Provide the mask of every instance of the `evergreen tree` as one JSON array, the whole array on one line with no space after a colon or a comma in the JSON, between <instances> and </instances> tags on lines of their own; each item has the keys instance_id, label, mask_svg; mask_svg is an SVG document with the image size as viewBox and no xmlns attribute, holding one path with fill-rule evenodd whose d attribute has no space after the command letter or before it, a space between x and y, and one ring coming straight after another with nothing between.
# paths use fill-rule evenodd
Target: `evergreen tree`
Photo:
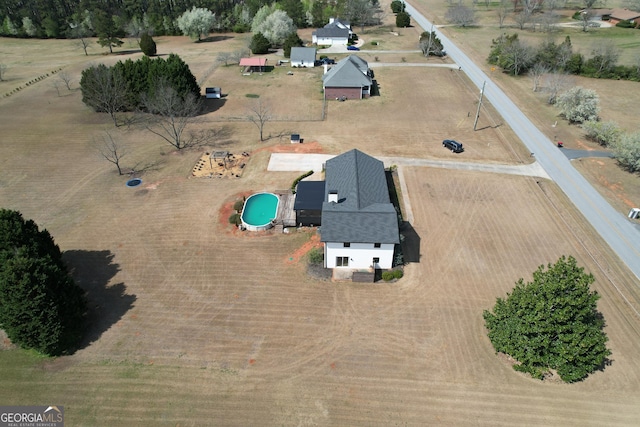
<instances>
[{"instance_id":1,"label":"evergreen tree","mask_svg":"<svg viewBox=\"0 0 640 427\"><path fill-rule=\"evenodd\" d=\"M109 47L110 53L113 53L113 47L120 47L124 42L120 38L124 36L123 31L117 26L115 21L111 15L102 10L96 10L94 17L95 30L98 37L97 43L104 47Z\"/></svg>"},{"instance_id":2,"label":"evergreen tree","mask_svg":"<svg viewBox=\"0 0 640 427\"><path fill-rule=\"evenodd\" d=\"M77 286L69 275L61 256L60 250L46 230L40 231L33 220L25 221L19 212L1 209L0 214L0 327L5 331L12 342L25 348L31 348L48 355L59 355L73 350L81 340L85 327L86 301L83 290Z\"/></svg>"},{"instance_id":3,"label":"evergreen tree","mask_svg":"<svg viewBox=\"0 0 640 427\"><path fill-rule=\"evenodd\" d=\"M258 32L252 38L250 45L251 52L254 54L263 54L268 53L271 44L267 38L263 34Z\"/></svg>"},{"instance_id":4,"label":"evergreen tree","mask_svg":"<svg viewBox=\"0 0 640 427\"><path fill-rule=\"evenodd\" d=\"M170 54L167 59L159 58L152 59L146 56L136 61L129 59L124 62L120 61L112 67L107 67L103 64L85 69L82 74L80 84L83 95L83 102L98 112L109 112L116 123L115 113L122 111L129 111L144 107L142 100L142 94L153 96L160 82L164 85L168 85L183 99L190 95L199 98L201 89L186 63L177 54Z\"/></svg>"},{"instance_id":5,"label":"evergreen tree","mask_svg":"<svg viewBox=\"0 0 640 427\"><path fill-rule=\"evenodd\" d=\"M403 11L396 14L396 26L400 28L404 28L409 27L411 22L409 13Z\"/></svg>"},{"instance_id":6,"label":"evergreen tree","mask_svg":"<svg viewBox=\"0 0 640 427\"><path fill-rule=\"evenodd\" d=\"M392 12L396 14L400 12L404 12L406 7L404 2L399 0L393 0L390 5Z\"/></svg>"},{"instance_id":7,"label":"evergreen tree","mask_svg":"<svg viewBox=\"0 0 640 427\"><path fill-rule=\"evenodd\" d=\"M291 50L292 47L299 47L303 46L303 42L300 38L297 33L291 33L285 40L283 44L283 50L285 58L290 58Z\"/></svg>"},{"instance_id":8,"label":"evergreen tree","mask_svg":"<svg viewBox=\"0 0 640 427\"><path fill-rule=\"evenodd\" d=\"M607 338L603 331L604 321L596 306L599 295L588 288L595 278L585 273L583 267L578 267L575 258L562 256L554 265L549 264L546 271L542 265L533 274L533 282L526 283L520 278L511 294L504 299L498 298L492 313L485 310L483 314L490 339L496 351L508 354L520 363L513 368L541 379L551 369L555 369L564 382L580 381L595 370L603 366L611 352L606 346Z\"/></svg>"},{"instance_id":9,"label":"evergreen tree","mask_svg":"<svg viewBox=\"0 0 640 427\"><path fill-rule=\"evenodd\" d=\"M140 42L139 44L142 51L146 56L155 56L157 52L157 47L155 42L151 36L146 31L141 34Z\"/></svg>"},{"instance_id":10,"label":"evergreen tree","mask_svg":"<svg viewBox=\"0 0 640 427\"><path fill-rule=\"evenodd\" d=\"M307 19L305 11L304 6L301 0L280 0L278 3L279 5L293 21L294 25L298 28L304 28L308 26Z\"/></svg>"}]
</instances>

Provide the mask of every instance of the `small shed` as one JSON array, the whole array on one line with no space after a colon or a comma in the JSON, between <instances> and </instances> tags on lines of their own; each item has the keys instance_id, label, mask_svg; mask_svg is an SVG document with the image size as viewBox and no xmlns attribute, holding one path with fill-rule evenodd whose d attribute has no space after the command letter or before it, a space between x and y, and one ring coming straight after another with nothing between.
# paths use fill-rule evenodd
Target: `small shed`
<instances>
[{"instance_id":1,"label":"small shed","mask_svg":"<svg viewBox=\"0 0 640 427\"><path fill-rule=\"evenodd\" d=\"M290 142L293 144L297 143L301 143L302 141L300 135L301 134L291 134L291 137Z\"/></svg>"},{"instance_id":2,"label":"small shed","mask_svg":"<svg viewBox=\"0 0 640 427\"><path fill-rule=\"evenodd\" d=\"M205 97L208 99L220 99L221 97L221 88L219 87L207 87L205 90Z\"/></svg>"}]
</instances>

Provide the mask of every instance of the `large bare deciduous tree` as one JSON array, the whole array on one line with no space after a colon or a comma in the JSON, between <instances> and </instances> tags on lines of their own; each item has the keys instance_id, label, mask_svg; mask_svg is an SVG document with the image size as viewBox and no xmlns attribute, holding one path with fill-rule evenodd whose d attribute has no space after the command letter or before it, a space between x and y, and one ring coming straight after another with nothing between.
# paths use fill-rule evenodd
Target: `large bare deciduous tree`
<instances>
[{"instance_id":1,"label":"large bare deciduous tree","mask_svg":"<svg viewBox=\"0 0 640 427\"><path fill-rule=\"evenodd\" d=\"M544 90L547 94L547 100L548 104L555 104L558 94L563 92L574 84L574 78L570 75L565 72L557 71L557 70L553 72L545 75L544 84Z\"/></svg>"},{"instance_id":2,"label":"large bare deciduous tree","mask_svg":"<svg viewBox=\"0 0 640 427\"><path fill-rule=\"evenodd\" d=\"M124 175L120 164L121 160L127 153L126 148L123 143L115 139L109 132L105 132L102 138L98 138L94 139L93 144L96 150L101 156L116 167L119 175Z\"/></svg>"},{"instance_id":3,"label":"large bare deciduous tree","mask_svg":"<svg viewBox=\"0 0 640 427\"><path fill-rule=\"evenodd\" d=\"M499 29L504 27L504 23L506 19L510 12L510 8L509 5L506 0L501 0L500 4L496 9L496 14L498 18Z\"/></svg>"},{"instance_id":4,"label":"large bare deciduous tree","mask_svg":"<svg viewBox=\"0 0 640 427\"><path fill-rule=\"evenodd\" d=\"M165 82L161 82L157 87L153 94L145 94L143 97L143 103L146 109L151 115L146 122L146 128L163 139L178 150L198 145L201 141L196 135L192 133L188 135L185 132L189 126L195 122L201 110L201 100L191 93L181 96L177 93L175 89Z\"/></svg>"},{"instance_id":5,"label":"large bare deciduous tree","mask_svg":"<svg viewBox=\"0 0 640 427\"><path fill-rule=\"evenodd\" d=\"M70 74L65 71L63 71L58 74L58 78L59 78L61 82L63 82L66 87L70 92L71 90L71 86L72 78Z\"/></svg>"},{"instance_id":6,"label":"large bare deciduous tree","mask_svg":"<svg viewBox=\"0 0 640 427\"><path fill-rule=\"evenodd\" d=\"M612 69L616 64L620 55L620 51L610 39L605 41L599 41L594 47L592 51L593 58L590 62L594 67L597 75L605 71Z\"/></svg>"},{"instance_id":7,"label":"large bare deciduous tree","mask_svg":"<svg viewBox=\"0 0 640 427\"><path fill-rule=\"evenodd\" d=\"M351 22L360 26L363 33L366 25L374 25L380 22L382 12L378 0L346 0L344 7L344 14Z\"/></svg>"},{"instance_id":8,"label":"large bare deciduous tree","mask_svg":"<svg viewBox=\"0 0 640 427\"><path fill-rule=\"evenodd\" d=\"M101 64L96 67L90 67L82 72L81 84L83 96L83 102L87 105L91 106L96 112L106 112L110 115L116 127L118 126L117 113L125 109L127 101L127 84L123 76L118 71Z\"/></svg>"},{"instance_id":9,"label":"large bare deciduous tree","mask_svg":"<svg viewBox=\"0 0 640 427\"><path fill-rule=\"evenodd\" d=\"M543 76L549 72L550 70L546 65L539 62L537 62L529 69L528 73L532 80L533 84L532 91L537 92L540 86L541 81Z\"/></svg>"},{"instance_id":10,"label":"large bare deciduous tree","mask_svg":"<svg viewBox=\"0 0 640 427\"><path fill-rule=\"evenodd\" d=\"M445 14L445 19L449 22L461 27L466 27L475 24L475 11L471 8L468 7L461 4L459 4L449 8Z\"/></svg>"},{"instance_id":11,"label":"large bare deciduous tree","mask_svg":"<svg viewBox=\"0 0 640 427\"><path fill-rule=\"evenodd\" d=\"M232 59L232 53L230 52L221 52L217 55L216 60L216 62L220 63L224 63L225 66L227 66L229 61Z\"/></svg>"},{"instance_id":12,"label":"large bare deciduous tree","mask_svg":"<svg viewBox=\"0 0 640 427\"><path fill-rule=\"evenodd\" d=\"M264 128L266 124L273 119L273 117L270 106L269 104L258 99L248 107L249 113L247 117L250 122L254 123L259 130L260 136L260 142L264 141Z\"/></svg>"}]
</instances>

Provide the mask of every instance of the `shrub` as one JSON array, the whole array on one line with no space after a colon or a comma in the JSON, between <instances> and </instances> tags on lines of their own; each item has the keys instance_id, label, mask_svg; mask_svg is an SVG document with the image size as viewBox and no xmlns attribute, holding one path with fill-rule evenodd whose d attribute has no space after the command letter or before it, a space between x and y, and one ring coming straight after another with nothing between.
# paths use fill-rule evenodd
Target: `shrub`
<instances>
[{"instance_id":1,"label":"shrub","mask_svg":"<svg viewBox=\"0 0 640 427\"><path fill-rule=\"evenodd\" d=\"M612 145L614 157L621 167L630 172L640 172L640 132L635 132L637 133L624 134L614 143Z\"/></svg>"},{"instance_id":2,"label":"shrub","mask_svg":"<svg viewBox=\"0 0 640 427\"><path fill-rule=\"evenodd\" d=\"M261 33L258 32L252 37L250 45L250 49L253 54L264 54L268 53L271 45L270 41Z\"/></svg>"},{"instance_id":3,"label":"shrub","mask_svg":"<svg viewBox=\"0 0 640 427\"><path fill-rule=\"evenodd\" d=\"M242 209L244 205L244 201L243 200L239 200L234 203L233 208L236 212L240 212Z\"/></svg>"},{"instance_id":4,"label":"shrub","mask_svg":"<svg viewBox=\"0 0 640 427\"><path fill-rule=\"evenodd\" d=\"M398 279L402 278L403 276L403 270L399 269L395 269L397 270L393 270L393 278Z\"/></svg>"},{"instance_id":5,"label":"shrub","mask_svg":"<svg viewBox=\"0 0 640 427\"><path fill-rule=\"evenodd\" d=\"M598 113L600 109L598 96L595 91L578 86L577 85L565 92L558 97L556 104L559 108L562 115L571 123L581 123L587 121L598 120Z\"/></svg>"},{"instance_id":6,"label":"shrub","mask_svg":"<svg viewBox=\"0 0 640 427\"><path fill-rule=\"evenodd\" d=\"M618 22L616 25L616 27L625 28L634 28L636 24L633 22L629 20L625 20Z\"/></svg>"},{"instance_id":7,"label":"shrub","mask_svg":"<svg viewBox=\"0 0 640 427\"><path fill-rule=\"evenodd\" d=\"M246 24L242 24L238 23L233 26L232 31L235 33L243 33L248 32L250 31L250 27Z\"/></svg>"},{"instance_id":8,"label":"shrub","mask_svg":"<svg viewBox=\"0 0 640 427\"><path fill-rule=\"evenodd\" d=\"M585 131L587 138L603 146L607 146L616 142L621 134L621 131L616 122L611 121L601 122L599 121L589 120L582 123L582 127Z\"/></svg>"},{"instance_id":9,"label":"shrub","mask_svg":"<svg viewBox=\"0 0 640 427\"><path fill-rule=\"evenodd\" d=\"M155 56L157 52L157 47L155 42L149 34L145 32L146 33L142 33L139 45L143 53L147 56Z\"/></svg>"},{"instance_id":10,"label":"shrub","mask_svg":"<svg viewBox=\"0 0 640 427\"><path fill-rule=\"evenodd\" d=\"M315 247L309 251L308 256L308 262L313 265L319 265L323 264L324 256L323 251L321 248Z\"/></svg>"},{"instance_id":11,"label":"shrub","mask_svg":"<svg viewBox=\"0 0 640 427\"><path fill-rule=\"evenodd\" d=\"M403 12L399 12L396 16L396 26L400 28L405 28L410 26L411 21L409 13L402 11Z\"/></svg>"},{"instance_id":12,"label":"shrub","mask_svg":"<svg viewBox=\"0 0 640 427\"><path fill-rule=\"evenodd\" d=\"M405 10L405 5L403 1L397 0L393 0L390 5L392 12L396 14Z\"/></svg>"},{"instance_id":13,"label":"shrub","mask_svg":"<svg viewBox=\"0 0 640 427\"><path fill-rule=\"evenodd\" d=\"M384 281L390 281L394 279L394 273L391 271L383 271L381 276Z\"/></svg>"},{"instance_id":14,"label":"shrub","mask_svg":"<svg viewBox=\"0 0 640 427\"><path fill-rule=\"evenodd\" d=\"M313 170L311 170L309 171L295 179L291 187L292 192L295 194L297 185L301 180L313 174L314 173Z\"/></svg>"},{"instance_id":15,"label":"shrub","mask_svg":"<svg viewBox=\"0 0 640 427\"><path fill-rule=\"evenodd\" d=\"M230 224L236 225L236 226L241 224L241 218L240 214L236 213L235 213L231 215L230 214L229 220L228 218Z\"/></svg>"}]
</instances>

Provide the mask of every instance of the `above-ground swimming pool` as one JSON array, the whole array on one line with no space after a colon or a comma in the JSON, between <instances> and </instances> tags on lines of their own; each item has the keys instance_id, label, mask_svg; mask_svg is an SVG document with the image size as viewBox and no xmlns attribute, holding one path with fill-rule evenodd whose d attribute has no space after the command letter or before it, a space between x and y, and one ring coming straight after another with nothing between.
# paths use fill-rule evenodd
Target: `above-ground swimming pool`
<instances>
[{"instance_id":1,"label":"above-ground swimming pool","mask_svg":"<svg viewBox=\"0 0 640 427\"><path fill-rule=\"evenodd\" d=\"M269 193L256 193L248 197L244 205L241 216L242 225L247 229L253 231L265 230L273 226L272 221L276 218L279 204L279 198L275 194Z\"/></svg>"}]
</instances>

